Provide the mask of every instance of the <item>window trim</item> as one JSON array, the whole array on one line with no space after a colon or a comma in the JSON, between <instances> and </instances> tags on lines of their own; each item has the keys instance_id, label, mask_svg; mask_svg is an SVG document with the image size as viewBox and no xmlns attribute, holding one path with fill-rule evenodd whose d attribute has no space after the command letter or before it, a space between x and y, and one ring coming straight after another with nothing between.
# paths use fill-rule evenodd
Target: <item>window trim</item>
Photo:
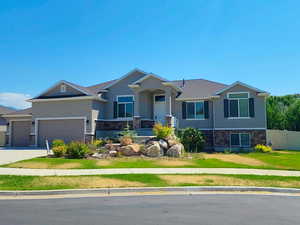
<instances>
[{"instance_id":1,"label":"window trim","mask_svg":"<svg viewBox=\"0 0 300 225\"><path fill-rule=\"evenodd\" d=\"M240 133L230 133L230 147L234 147L247 148L251 147L251 134L249 133L242 132ZM249 145L245 146L247 145L243 146L241 141L241 137L244 133L245 134L249 136ZM238 135L239 137L239 143L241 144L237 145L232 145L231 140L231 135Z\"/></svg>"},{"instance_id":2,"label":"window trim","mask_svg":"<svg viewBox=\"0 0 300 225\"><path fill-rule=\"evenodd\" d=\"M60 92L62 93L66 93L67 91L67 86L65 84L61 84L60 87Z\"/></svg>"},{"instance_id":3,"label":"window trim","mask_svg":"<svg viewBox=\"0 0 300 225\"><path fill-rule=\"evenodd\" d=\"M125 104L124 111L126 116L126 104L132 103L133 105L133 107L135 106L134 105L133 103L135 102L134 95L118 95L116 96L117 108L117 119L132 119L134 117L134 111L133 113L133 115L130 117L119 117L119 104ZM119 102L119 97L132 97L133 101L131 102ZM133 108L133 112L134 110L134 108Z\"/></svg>"},{"instance_id":4,"label":"window trim","mask_svg":"<svg viewBox=\"0 0 300 225\"><path fill-rule=\"evenodd\" d=\"M186 115L186 120L207 120L205 117L205 109L204 104L204 100L199 100L201 101L186 101L186 109L185 107ZM187 117L188 115L188 111L187 111L188 109L187 104L189 103L195 103L193 104L199 103L203 103L203 115L204 117L202 118L195 118L197 117L193 118L189 118ZM194 114L196 117L196 107L194 107Z\"/></svg>"},{"instance_id":5,"label":"window trim","mask_svg":"<svg viewBox=\"0 0 300 225\"><path fill-rule=\"evenodd\" d=\"M244 99L248 99L249 101L250 97L250 93L248 92L228 92L227 94L227 98L229 103L227 104L229 104L228 109L228 115L229 115L228 119L251 119L250 114L250 108L248 105L248 116L244 117L241 117L240 114L240 101L238 100ZM232 100L237 100L238 104L238 116L236 117L231 117L230 114L230 101ZM231 94L246 94L249 96L246 98L230 98L229 95ZM248 103L249 105L249 102Z\"/></svg>"}]
</instances>

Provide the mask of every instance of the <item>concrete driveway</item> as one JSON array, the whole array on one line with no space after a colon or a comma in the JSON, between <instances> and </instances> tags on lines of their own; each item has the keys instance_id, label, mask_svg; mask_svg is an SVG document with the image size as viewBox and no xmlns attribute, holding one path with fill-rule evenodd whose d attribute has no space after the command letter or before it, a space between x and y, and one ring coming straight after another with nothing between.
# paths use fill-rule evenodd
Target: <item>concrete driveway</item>
<instances>
[{"instance_id":1,"label":"concrete driveway","mask_svg":"<svg viewBox=\"0 0 300 225\"><path fill-rule=\"evenodd\" d=\"M6 164L18 161L23 160L29 159L37 157L46 156L47 154L47 150L43 149L25 148L0 148L0 165Z\"/></svg>"}]
</instances>

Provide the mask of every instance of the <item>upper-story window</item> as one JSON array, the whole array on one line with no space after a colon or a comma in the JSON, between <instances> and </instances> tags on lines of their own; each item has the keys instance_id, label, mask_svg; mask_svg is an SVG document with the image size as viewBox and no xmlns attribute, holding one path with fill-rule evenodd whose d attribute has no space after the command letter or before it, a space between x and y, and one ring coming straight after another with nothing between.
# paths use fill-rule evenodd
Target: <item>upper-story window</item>
<instances>
[{"instance_id":1,"label":"upper-story window","mask_svg":"<svg viewBox=\"0 0 300 225\"><path fill-rule=\"evenodd\" d=\"M126 118L133 117L133 115L134 105L133 107L134 97L132 96L118 96L117 99L117 117L120 118Z\"/></svg>"},{"instance_id":2,"label":"upper-story window","mask_svg":"<svg viewBox=\"0 0 300 225\"><path fill-rule=\"evenodd\" d=\"M229 117L232 118L248 118L250 113L249 112L249 93L247 92L238 92L234 93L228 93L227 98L228 98L229 106Z\"/></svg>"},{"instance_id":3,"label":"upper-story window","mask_svg":"<svg viewBox=\"0 0 300 225\"><path fill-rule=\"evenodd\" d=\"M60 88L60 92L63 93L67 92L66 91L66 85L65 84L61 84Z\"/></svg>"},{"instance_id":4,"label":"upper-story window","mask_svg":"<svg viewBox=\"0 0 300 225\"><path fill-rule=\"evenodd\" d=\"M189 119L204 119L205 116L204 111L204 101L200 101L196 102L186 102L186 118Z\"/></svg>"}]
</instances>

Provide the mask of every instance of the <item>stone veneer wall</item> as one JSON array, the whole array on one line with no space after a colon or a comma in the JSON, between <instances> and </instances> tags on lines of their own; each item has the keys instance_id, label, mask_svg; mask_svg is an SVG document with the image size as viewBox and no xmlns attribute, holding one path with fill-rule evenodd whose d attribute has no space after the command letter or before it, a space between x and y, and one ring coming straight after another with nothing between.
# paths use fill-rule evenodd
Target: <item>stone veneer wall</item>
<instances>
[{"instance_id":1,"label":"stone veneer wall","mask_svg":"<svg viewBox=\"0 0 300 225\"><path fill-rule=\"evenodd\" d=\"M211 130L201 130L201 131L203 134L205 141L205 148L212 148L213 146L213 131Z\"/></svg>"},{"instance_id":2,"label":"stone veneer wall","mask_svg":"<svg viewBox=\"0 0 300 225\"><path fill-rule=\"evenodd\" d=\"M153 120L141 120L141 128L153 128L153 127L155 123Z\"/></svg>"},{"instance_id":3,"label":"stone veneer wall","mask_svg":"<svg viewBox=\"0 0 300 225\"><path fill-rule=\"evenodd\" d=\"M130 127L130 129L133 129L133 121L96 121L96 130L123 130L127 125L127 123ZM153 128L154 124L154 121L150 120L141 120L141 128Z\"/></svg>"},{"instance_id":4,"label":"stone veneer wall","mask_svg":"<svg viewBox=\"0 0 300 225\"><path fill-rule=\"evenodd\" d=\"M96 130L123 130L127 125L127 123L130 127L131 130L133 126L133 121L96 121Z\"/></svg>"},{"instance_id":5,"label":"stone veneer wall","mask_svg":"<svg viewBox=\"0 0 300 225\"><path fill-rule=\"evenodd\" d=\"M233 133L248 133L250 134L251 142L251 147L253 147L258 144L266 144L266 130L216 130L214 131L215 141L215 147L230 147L230 134Z\"/></svg>"}]
</instances>

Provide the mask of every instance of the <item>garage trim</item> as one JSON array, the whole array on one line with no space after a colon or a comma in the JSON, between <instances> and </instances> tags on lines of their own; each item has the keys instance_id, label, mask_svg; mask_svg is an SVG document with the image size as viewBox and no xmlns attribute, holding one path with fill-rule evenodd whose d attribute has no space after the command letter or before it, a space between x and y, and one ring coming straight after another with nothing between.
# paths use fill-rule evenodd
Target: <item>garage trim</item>
<instances>
[{"instance_id":1,"label":"garage trim","mask_svg":"<svg viewBox=\"0 0 300 225\"><path fill-rule=\"evenodd\" d=\"M35 118L35 146L38 146L38 122L41 120L65 120L69 119L74 120L79 119L83 119L84 121L84 142L85 140L85 136L87 133L86 127L87 117L47 117L43 118Z\"/></svg>"},{"instance_id":2,"label":"garage trim","mask_svg":"<svg viewBox=\"0 0 300 225\"><path fill-rule=\"evenodd\" d=\"M12 122L23 121L31 121L31 117L30 119L18 119L10 120L8 121L9 125L9 133L8 131L9 137L9 146L12 146Z\"/></svg>"}]
</instances>

